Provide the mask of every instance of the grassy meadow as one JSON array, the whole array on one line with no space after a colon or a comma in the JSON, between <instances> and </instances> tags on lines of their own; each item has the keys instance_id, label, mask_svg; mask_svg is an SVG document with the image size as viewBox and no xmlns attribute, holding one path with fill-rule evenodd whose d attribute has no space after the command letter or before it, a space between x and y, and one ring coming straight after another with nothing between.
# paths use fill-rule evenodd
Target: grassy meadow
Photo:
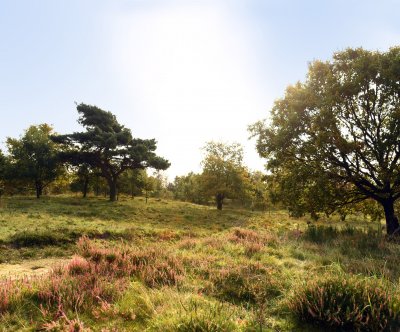
<instances>
[{"instance_id":1,"label":"grassy meadow","mask_svg":"<svg viewBox=\"0 0 400 332\"><path fill-rule=\"evenodd\" d=\"M50 331L335 331L398 331L400 326L400 268L399 264L400 244L386 240L380 231L380 226L367 221L361 216L354 216L344 223L334 217L310 224L308 217L298 219L290 218L286 212L278 210L259 212L228 207L220 212L216 208L163 199L123 198L113 204L102 198L83 199L70 196L37 199L24 197L2 198L0 205L0 330L9 331L45 330Z\"/></svg>"}]
</instances>

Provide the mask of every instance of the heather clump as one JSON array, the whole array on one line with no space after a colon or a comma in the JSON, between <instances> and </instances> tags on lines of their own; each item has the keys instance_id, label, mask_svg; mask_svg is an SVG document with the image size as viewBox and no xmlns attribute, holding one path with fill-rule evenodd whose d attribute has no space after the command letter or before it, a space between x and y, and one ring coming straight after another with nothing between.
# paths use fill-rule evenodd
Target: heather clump
<instances>
[{"instance_id":1,"label":"heather clump","mask_svg":"<svg viewBox=\"0 0 400 332\"><path fill-rule=\"evenodd\" d=\"M292 313L299 319L306 322L332 328L338 328L347 330L378 331L397 331L400 324L400 315L399 298L395 296L395 293L392 286L381 279L367 278L354 275L347 275L343 273L332 273L310 279L298 286L288 300L288 306Z\"/></svg>"}]
</instances>

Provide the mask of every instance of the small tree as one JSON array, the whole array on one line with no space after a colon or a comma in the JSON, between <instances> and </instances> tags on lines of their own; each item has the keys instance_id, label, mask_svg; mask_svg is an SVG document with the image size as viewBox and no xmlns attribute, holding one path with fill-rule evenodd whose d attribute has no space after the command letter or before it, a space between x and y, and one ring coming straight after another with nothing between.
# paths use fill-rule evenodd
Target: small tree
<instances>
[{"instance_id":1,"label":"small tree","mask_svg":"<svg viewBox=\"0 0 400 332\"><path fill-rule=\"evenodd\" d=\"M294 175L302 168L306 168L311 176L305 176L300 184L306 188L327 185L341 192L339 200L329 202L333 208L367 199L372 199L379 203L384 211L388 235L398 233L399 223L394 211L394 204L400 197L400 46L385 52L372 52L361 49L349 49L334 54L333 60L328 62L314 61L310 66L306 81L287 88L285 97L275 102L272 112L272 120L269 124L260 122L251 127L251 131L258 137L257 149L261 157L268 158L268 168L274 173ZM327 180L320 184L315 182L317 178Z\"/></svg>"},{"instance_id":2,"label":"small tree","mask_svg":"<svg viewBox=\"0 0 400 332\"><path fill-rule=\"evenodd\" d=\"M115 201L117 197L117 185L119 176L125 171L129 169L144 169L150 167L157 169L167 169L170 165L168 161L158 156L154 152L156 149L156 142L153 138L145 140L132 137L131 131L118 123L116 117L110 112L102 110L95 106L80 104L77 109L80 116L78 122L87 129L85 132L81 132L53 137L53 140L63 144L67 152L62 153L62 158L73 164L78 165L85 163L100 170L101 176L105 178L109 186L109 193L110 201Z\"/></svg>"},{"instance_id":3,"label":"small tree","mask_svg":"<svg viewBox=\"0 0 400 332\"><path fill-rule=\"evenodd\" d=\"M242 164L243 156L243 150L239 143L227 144L216 142L208 142L204 148L206 154L204 159L202 162L203 169L202 176L203 190L207 195L216 197L215 198L217 209L222 210L224 198L238 198L244 193L247 181L246 175L248 175L248 172Z\"/></svg>"},{"instance_id":4,"label":"small tree","mask_svg":"<svg viewBox=\"0 0 400 332\"><path fill-rule=\"evenodd\" d=\"M73 192L81 192L83 198L86 198L90 188L91 183L96 175L94 171L92 169L88 164L83 162L80 165L76 167L75 172L75 177L71 183L70 182L70 187Z\"/></svg>"},{"instance_id":5,"label":"small tree","mask_svg":"<svg viewBox=\"0 0 400 332\"><path fill-rule=\"evenodd\" d=\"M171 186L171 191L173 192L174 198L179 200L193 202L191 203L203 204L207 202L207 198L204 192L202 182L203 184L203 179L201 174L196 174L191 172L186 175L182 176L177 176Z\"/></svg>"},{"instance_id":6,"label":"small tree","mask_svg":"<svg viewBox=\"0 0 400 332\"><path fill-rule=\"evenodd\" d=\"M119 183L119 191L129 195L133 198L138 195L141 195L144 188L144 183L146 176L147 178L146 170L139 169L135 169L131 170L130 169L125 172L121 174L121 177Z\"/></svg>"},{"instance_id":7,"label":"small tree","mask_svg":"<svg viewBox=\"0 0 400 332\"><path fill-rule=\"evenodd\" d=\"M36 193L37 198L41 197L44 188L57 178L64 170L58 159L58 150L56 144L49 138L53 133L52 127L46 124L42 124L37 126L31 126L26 130L24 135L19 139L7 138L7 144L9 155L10 165L7 177L13 180L20 180L33 183Z\"/></svg>"}]
</instances>

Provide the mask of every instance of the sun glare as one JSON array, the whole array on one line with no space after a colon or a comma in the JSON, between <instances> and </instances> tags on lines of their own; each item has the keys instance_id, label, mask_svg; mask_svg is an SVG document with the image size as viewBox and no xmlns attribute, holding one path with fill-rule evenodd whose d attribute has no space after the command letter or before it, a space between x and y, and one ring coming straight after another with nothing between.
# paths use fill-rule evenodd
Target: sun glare
<instances>
[{"instance_id":1,"label":"sun glare","mask_svg":"<svg viewBox=\"0 0 400 332\"><path fill-rule=\"evenodd\" d=\"M257 90L252 73L252 64L247 62L249 49L245 37L245 31L234 25L224 11L215 6L193 6L160 8L145 8L140 11L120 13L114 18L117 22L112 33L113 46L111 50L114 66L126 94L133 99L134 106L137 110L126 116L127 120L134 122L140 121L146 129L146 135L152 127L160 140L159 148L161 152L174 157L171 173L184 173L197 168L200 161L199 150L193 150L193 146L201 147L208 140L240 140L246 142L247 136L246 127L249 123L249 112L260 109L257 98ZM177 151L185 151L184 156L177 156ZM187 161L188 156L193 162L189 165ZM253 143L248 149L254 151ZM178 158L185 158L185 163Z\"/></svg>"}]
</instances>

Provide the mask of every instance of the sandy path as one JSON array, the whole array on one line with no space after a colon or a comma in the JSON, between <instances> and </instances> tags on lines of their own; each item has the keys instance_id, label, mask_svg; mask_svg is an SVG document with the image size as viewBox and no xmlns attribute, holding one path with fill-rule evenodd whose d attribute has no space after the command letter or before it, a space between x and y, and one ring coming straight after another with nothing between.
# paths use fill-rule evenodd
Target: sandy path
<instances>
[{"instance_id":1,"label":"sandy path","mask_svg":"<svg viewBox=\"0 0 400 332\"><path fill-rule=\"evenodd\" d=\"M13 279L25 276L31 277L47 273L55 266L66 263L71 259L69 258L47 258L43 259L33 260L28 260L23 262L19 264L0 264L0 279L7 278Z\"/></svg>"}]
</instances>

